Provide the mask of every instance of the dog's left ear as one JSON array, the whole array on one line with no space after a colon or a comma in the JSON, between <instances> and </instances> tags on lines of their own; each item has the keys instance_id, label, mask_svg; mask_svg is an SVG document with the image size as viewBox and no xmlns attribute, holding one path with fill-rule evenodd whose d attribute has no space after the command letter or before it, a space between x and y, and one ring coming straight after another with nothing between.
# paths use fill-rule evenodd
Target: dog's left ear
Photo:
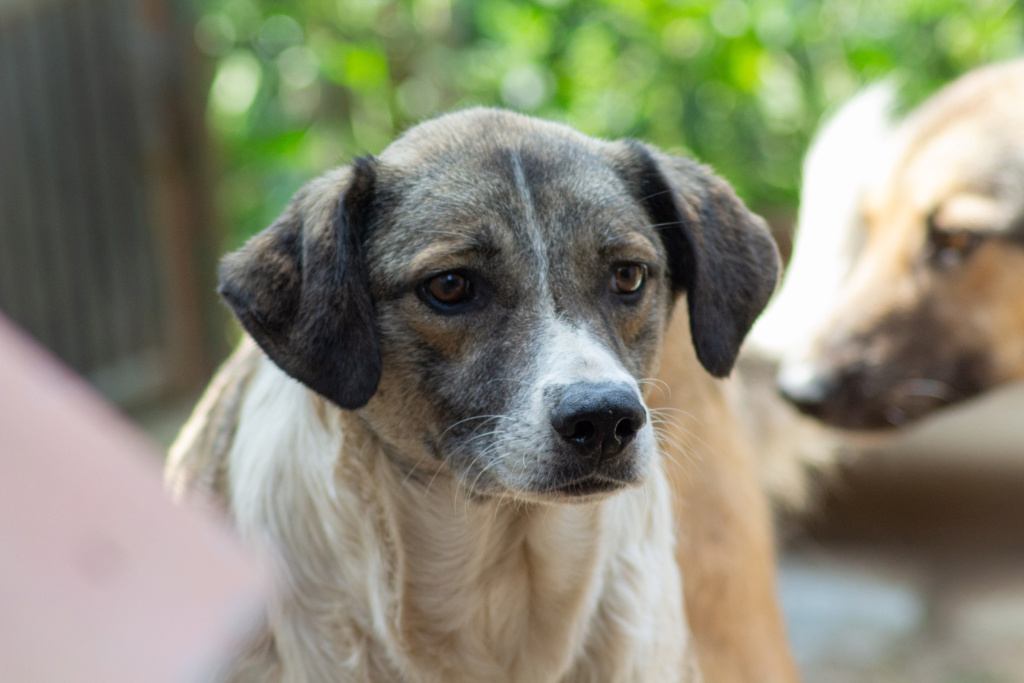
<instances>
[{"instance_id":1,"label":"dog's left ear","mask_svg":"<svg viewBox=\"0 0 1024 683\"><path fill-rule=\"evenodd\" d=\"M616 146L613 165L644 207L661 237L669 258L669 273L674 291L687 293L691 332L698 359L711 375L718 377L727 376L733 367L743 340L775 289L779 274L780 263L777 248L763 220L749 211L727 183L694 161L657 152L636 141L626 141Z\"/></svg>"},{"instance_id":2,"label":"dog's left ear","mask_svg":"<svg viewBox=\"0 0 1024 683\"><path fill-rule=\"evenodd\" d=\"M297 193L281 216L269 227L222 260L219 291L253 339L282 370L344 409L355 409L365 405L376 391L382 372L380 341L363 252L363 238L373 215L376 179L375 161L371 158L360 158L350 167L339 169L307 184Z\"/></svg>"}]
</instances>

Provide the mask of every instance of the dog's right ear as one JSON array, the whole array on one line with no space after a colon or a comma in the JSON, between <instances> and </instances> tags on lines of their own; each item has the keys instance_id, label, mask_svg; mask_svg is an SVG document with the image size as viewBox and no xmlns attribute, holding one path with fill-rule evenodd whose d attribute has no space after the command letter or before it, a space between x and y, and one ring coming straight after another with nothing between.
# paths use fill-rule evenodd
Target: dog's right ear
<instances>
[{"instance_id":1,"label":"dog's right ear","mask_svg":"<svg viewBox=\"0 0 1024 683\"><path fill-rule=\"evenodd\" d=\"M312 182L300 190L277 221L221 261L219 291L253 339L282 370L344 409L355 409L365 405L376 391L382 366L379 336L363 252L363 236L372 216L376 180L375 161L368 157Z\"/></svg>"},{"instance_id":2,"label":"dog's right ear","mask_svg":"<svg viewBox=\"0 0 1024 683\"><path fill-rule=\"evenodd\" d=\"M754 321L764 308L777 283L779 268L777 248L763 221L747 210L728 184L700 165L688 159L664 154L635 141L611 144L613 166L646 210L667 251L670 277L675 292L686 292L692 338L698 359L712 376L727 377L735 362L742 342Z\"/></svg>"}]
</instances>

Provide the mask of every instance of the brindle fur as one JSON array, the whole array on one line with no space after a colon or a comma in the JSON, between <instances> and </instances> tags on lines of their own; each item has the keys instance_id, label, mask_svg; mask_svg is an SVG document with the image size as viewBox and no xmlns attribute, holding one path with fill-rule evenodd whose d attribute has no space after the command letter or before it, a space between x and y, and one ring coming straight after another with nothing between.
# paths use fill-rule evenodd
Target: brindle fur
<instances>
[{"instance_id":1,"label":"brindle fur","mask_svg":"<svg viewBox=\"0 0 1024 683\"><path fill-rule=\"evenodd\" d=\"M473 109L415 126L375 159L368 157L306 185L277 222L223 262L221 291L252 339L277 367L315 392L286 401L294 422L273 423L269 406L294 390L264 364L251 347L240 350L220 375L174 448L167 475L178 491L196 490L220 498L248 539L268 543L282 570L283 594L271 609L262 642L237 669L261 679L482 680L578 680L694 680L682 619L640 599L642 584L672 586L670 529L662 526L664 479L651 437L642 432L623 459L602 472L620 488L641 487L640 510L650 506L651 521L631 530L621 504L631 493L569 499L551 490L578 470L546 423L556 377L570 371L589 381L603 381L608 370L628 379L642 395L658 368L663 338L675 300L685 294L695 354L710 375L728 375L743 338L773 289L778 268L776 250L761 221L748 213L726 184L701 167L634 142L600 142L561 126L498 110ZM416 287L431 275L457 268L473 272L482 304L469 314L443 315L423 304ZM624 305L608 292L612 264L637 261L650 264L646 294L634 305ZM664 621L676 644L646 643L627 615ZM451 577L436 573L445 545L427 537L455 533L472 555L445 559ZM506 562L525 551L534 569L488 570L474 590L479 563ZM581 525L574 540L558 548L532 547L566 525ZM625 575L618 554L645 538L653 555L629 560ZM467 499L447 512L435 499L451 491ZM330 463L330 484L309 473L315 462ZM366 589L392 607L359 602ZM372 555L376 574L368 576L359 558ZM510 634L521 607L527 629ZM449 621L456 618L485 620L464 629ZM588 571L607 572L602 584L586 578ZM350 548L340 560L331 544ZM532 652L519 649L539 638ZM384 623L372 610L388 611Z\"/></svg>"}]
</instances>

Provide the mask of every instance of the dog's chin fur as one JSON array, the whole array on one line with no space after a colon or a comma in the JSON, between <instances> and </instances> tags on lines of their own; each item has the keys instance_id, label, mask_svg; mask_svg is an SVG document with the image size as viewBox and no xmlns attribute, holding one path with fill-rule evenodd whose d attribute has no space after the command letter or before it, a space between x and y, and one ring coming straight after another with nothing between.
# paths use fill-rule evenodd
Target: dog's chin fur
<instances>
[{"instance_id":1,"label":"dog's chin fur","mask_svg":"<svg viewBox=\"0 0 1024 683\"><path fill-rule=\"evenodd\" d=\"M606 499L624 490L642 487L646 477L646 472L629 481L624 481L596 475L583 478L537 490L516 491L508 495L509 501L542 504L588 504Z\"/></svg>"},{"instance_id":2,"label":"dog's chin fur","mask_svg":"<svg viewBox=\"0 0 1024 683\"><path fill-rule=\"evenodd\" d=\"M598 475L591 475L562 482L554 481L549 484L526 489L512 488L502 488L497 490L472 488L458 483L459 494L473 500L482 499L490 499L510 504L584 504L599 501L625 490L642 487L647 476L647 470L627 480ZM451 475L445 475L446 479Z\"/></svg>"},{"instance_id":3,"label":"dog's chin fur","mask_svg":"<svg viewBox=\"0 0 1024 683\"><path fill-rule=\"evenodd\" d=\"M654 457L655 446L653 432L649 425L641 430L635 443L631 444L617 459L617 464L595 469L591 472L568 475L564 472L564 465L527 487L510 488L510 494L513 498L534 502L584 502L601 499L626 489L642 486ZM552 460L557 463L572 462L572 454L564 453Z\"/></svg>"},{"instance_id":4,"label":"dog's chin fur","mask_svg":"<svg viewBox=\"0 0 1024 683\"><path fill-rule=\"evenodd\" d=\"M267 611L265 636L235 666L233 680L280 680L286 670L288 681L440 681L694 680L674 558L673 523L667 482L657 459L652 462L640 485L610 494L577 497L538 496L537 502L490 496L466 497L456 479L442 473L426 486L408 479L380 450L380 445L356 414L340 411L283 373L265 357L258 361L240 406L236 435L227 463L231 513L243 537L276 559L279 589ZM260 353L249 346L238 353Z\"/></svg>"}]
</instances>

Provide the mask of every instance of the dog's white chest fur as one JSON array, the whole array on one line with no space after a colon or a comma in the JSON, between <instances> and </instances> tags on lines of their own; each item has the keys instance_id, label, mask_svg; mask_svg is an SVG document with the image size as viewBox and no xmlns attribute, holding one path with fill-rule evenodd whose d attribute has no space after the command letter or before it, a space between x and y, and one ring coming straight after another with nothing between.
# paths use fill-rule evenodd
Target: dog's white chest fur
<instances>
[{"instance_id":1,"label":"dog's white chest fur","mask_svg":"<svg viewBox=\"0 0 1024 683\"><path fill-rule=\"evenodd\" d=\"M668 488L656 461L642 488L627 490L600 502L577 505L541 505L465 499L443 475L428 486L404 481L373 440L349 423L343 435L342 416L264 358L246 396L230 461L232 511L243 537L266 548L279 564L279 591L266 619L274 642L241 662L235 677L242 680L331 681L670 681L694 679L681 600L680 579L673 555L673 530Z\"/></svg>"}]
</instances>

